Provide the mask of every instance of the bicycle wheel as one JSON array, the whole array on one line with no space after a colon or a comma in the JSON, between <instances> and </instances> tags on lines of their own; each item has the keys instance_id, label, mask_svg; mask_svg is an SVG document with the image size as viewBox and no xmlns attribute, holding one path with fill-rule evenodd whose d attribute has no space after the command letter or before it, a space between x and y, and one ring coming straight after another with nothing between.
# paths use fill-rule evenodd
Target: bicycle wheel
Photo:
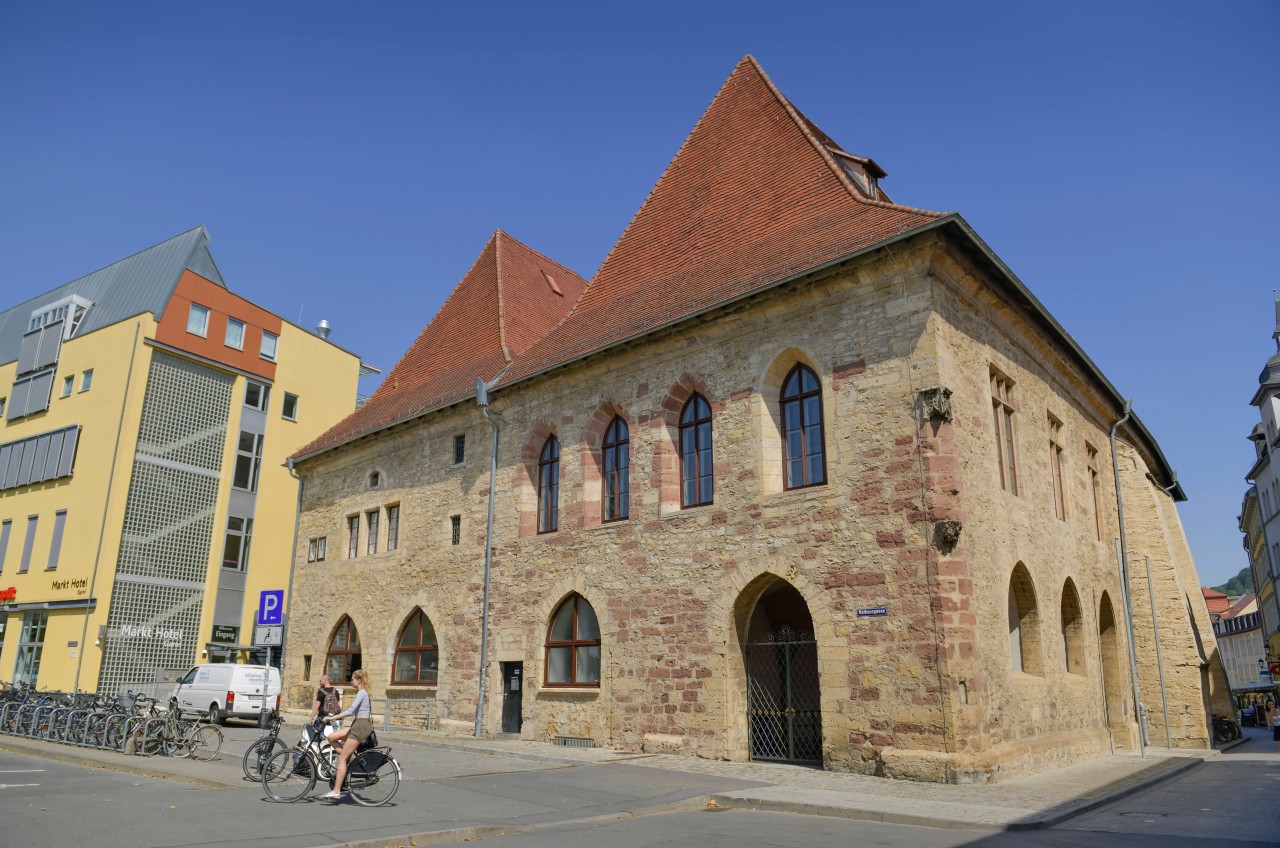
<instances>
[{"instance_id":1,"label":"bicycle wheel","mask_svg":"<svg viewBox=\"0 0 1280 848\"><path fill-rule=\"evenodd\" d=\"M400 781L400 769L397 762L387 753L375 749L353 755L348 774L346 786L354 800L359 804L366 806L381 806L390 802L397 792Z\"/></svg>"},{"instance_id":2,"label":"bicycle wheel","mask_svg":"<svg viewBox=\"0 0 1280 848\"><path fill-rule=\"evenodd\" d=\"M246 778L257 781L261 779L262 768L266 763L277 751L285 750L289 747L277 737L263 737L252 744L245 754L242 763L242 767Z\"/></svg>"},{"instance_id":3,"label":"bicycle wheel","mask_svg":"<svg viewBox=\"0 0 1280 848\"><path fill-rule=\"evenodd\" d=\"M207 725L198 726L188 738L188 743L191 758L203 761L209 761L214 759L220 751L224 738L220 729L213 725Z\"/></svg>"},{"instance_id":4,"label":"bicycle wheel","mask_svg":"<svg viewBox=\"0 0 1280 848\"><path fill-rule=\"evenodd\" d=\"M304 797L314 788L316 781L316 771L314 761L304 752L294 748L276 752L270 757L261 771L261 781L267 794L272 800L282 802L292 802Z\"/></svg>"}]
</instances>

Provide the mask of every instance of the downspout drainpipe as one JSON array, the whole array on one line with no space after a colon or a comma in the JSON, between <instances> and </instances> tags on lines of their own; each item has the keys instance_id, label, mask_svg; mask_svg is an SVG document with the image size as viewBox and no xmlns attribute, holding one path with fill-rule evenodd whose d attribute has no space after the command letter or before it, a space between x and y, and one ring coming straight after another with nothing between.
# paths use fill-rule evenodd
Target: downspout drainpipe
<instances>
[{"instance_id":1,"label":"downspout drainpipe","mask_svg":"<svg viewBox=\"0 0 1280 848\"><path fill-rule=\"evenodd\" d=\"M138 346L138 339L140 332L140 321L135 326L135 335L130 357L117 427L117 431L108 478L108 487L104 504L93 568L89 585L79 653L73 685L73 691L79 693L79 682L84 655L87 650L87 629L91 610L87 604L94 601L97 574L105 533L105 526L109 511L110 495L113 488L115 471L121 442L123 425L133 373L133 367Z\"/></svg>"},{"instance_id":2,"label":"downspout drainpipe","mask_svg":"<svg viewBox=\"0 0 1280 848\"><path fill-rule=\"evenodd\" d=\"M1145 759L1146 731L1141 710L1140 693L1136 659L1136 650L1128 576L1128 553L1117 448L1117 430L1131 417L1132 399L1125 399L1123 407L1123 416L1112 425L1109 436L1117 501L1120 555L1119 569L1129 644L1129 650L1135 713L1139 728L1139 744L1140 758Z\"/></svg>"},{"instance_id":3,"label":"downspout drainpipe","mask_svg":"<svg viewBox=\"0 0 1280 848\"><path fill-rule=\"evenodd\" d=\"M1145 561L1153 621L1153 628L1157 657L1157 661L1162 700L1164 722L1166 734L1166 747L1172 748L1168 714L1168 705L1163 666L1161 646L1154 596L1154 588L1151 574L1150 557L1144 556Z\"/></svg>"},{"instance_id":4,"label":"downspout drainpipe","mask_svg":"<svg viewBox=\"0 0 1280 848\"><path fill-rule=\"evenodd\" d=\"M490 481L486 525L484 570L483 577L482 626L478 696L473 735L479 739L482 733L483 715L486 693L488 636L489 624L489 606L493 536L494 503L496 483L496 471L501 415L489 411L489 397L488 388L481 379L476 378L477 402L486 420L493 429L490 470Z\"/></svg>"},{"instance_id":5,"label":"downspout drainpipe","mask_svg":"<svg viewBox=\"0 0 1280 848\"><path fill-rule=\"evenodd\" d=\"M284 630L281 647L282 691L283 689L283 662L287 645L294 583L295 570L298 557L298 542L301 507L305 480L294 473L294 459L290 457L285 460L285 466L290 476L298 482L298 488L292 546L290 550L290 567L287 588L285 612L283 616Z\"/></svg>"}]
</instances>

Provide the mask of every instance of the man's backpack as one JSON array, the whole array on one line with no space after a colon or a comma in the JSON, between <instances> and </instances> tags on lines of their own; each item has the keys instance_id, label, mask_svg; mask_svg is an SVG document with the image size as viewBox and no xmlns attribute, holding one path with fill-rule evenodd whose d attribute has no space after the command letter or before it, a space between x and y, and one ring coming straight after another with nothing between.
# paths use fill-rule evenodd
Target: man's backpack
<instances>
[{"instance_id":1,"label":"man's backpack","mask_svg":"<svg viewBox=\"0 0 1280 848\"><path fill-rule=\"evenodd\" d=\"M333 687L328 687L324 694L324 698L322 706L323 711L326 716L334 715L341 712L341 705L337 690Z\"/></svg>"}]
</instances>

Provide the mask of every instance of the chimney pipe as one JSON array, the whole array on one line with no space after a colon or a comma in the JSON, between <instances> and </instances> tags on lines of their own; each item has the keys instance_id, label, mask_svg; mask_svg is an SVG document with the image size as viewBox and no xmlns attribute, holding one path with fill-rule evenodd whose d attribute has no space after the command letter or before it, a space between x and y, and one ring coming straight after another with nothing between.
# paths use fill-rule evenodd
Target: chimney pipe
<instances>
[{"instance_id":1,"label":"chimney pipe","mask_svg":"<svg viewBox=\"0 0 1280 848\"><path fill-rule=\"evenodd\" d=\"M315 334L321 338L327 340L329 337L331 328L329 323L327 320L321 319L318 324L315 330Z\"/></svg>"}]
</instances>

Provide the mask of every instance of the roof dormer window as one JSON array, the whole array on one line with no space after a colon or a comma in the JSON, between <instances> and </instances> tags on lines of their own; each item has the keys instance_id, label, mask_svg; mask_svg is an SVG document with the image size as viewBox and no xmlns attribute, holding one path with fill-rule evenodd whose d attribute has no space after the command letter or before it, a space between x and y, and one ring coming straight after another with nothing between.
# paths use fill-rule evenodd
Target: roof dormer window
<instances>
[{"instance_id":1,"label":"roof dormer window","mask_svg":"<svg viewBox=\"0 0 1280 848\"><path fill-rule=\"evenodd\" d=\"M826 150L831 153L844 172L857 187L868 197L872 199L878 199L878 180L887 174L870 158L850 154L829 145Z\"/></svg>"},{"instance_id":2,"label":"roof dormer window","mask_svg":"<svg viewBox=\"0 0 1280 848\"><path fill-rule=\"evenodd\" d=\"M29 333L60 321L64 322L61 335L64 340L71 338L79 328L92 302L77 295L69 295L45 307L32 312L28 328Z\"/></svg>"}]
</instances>

